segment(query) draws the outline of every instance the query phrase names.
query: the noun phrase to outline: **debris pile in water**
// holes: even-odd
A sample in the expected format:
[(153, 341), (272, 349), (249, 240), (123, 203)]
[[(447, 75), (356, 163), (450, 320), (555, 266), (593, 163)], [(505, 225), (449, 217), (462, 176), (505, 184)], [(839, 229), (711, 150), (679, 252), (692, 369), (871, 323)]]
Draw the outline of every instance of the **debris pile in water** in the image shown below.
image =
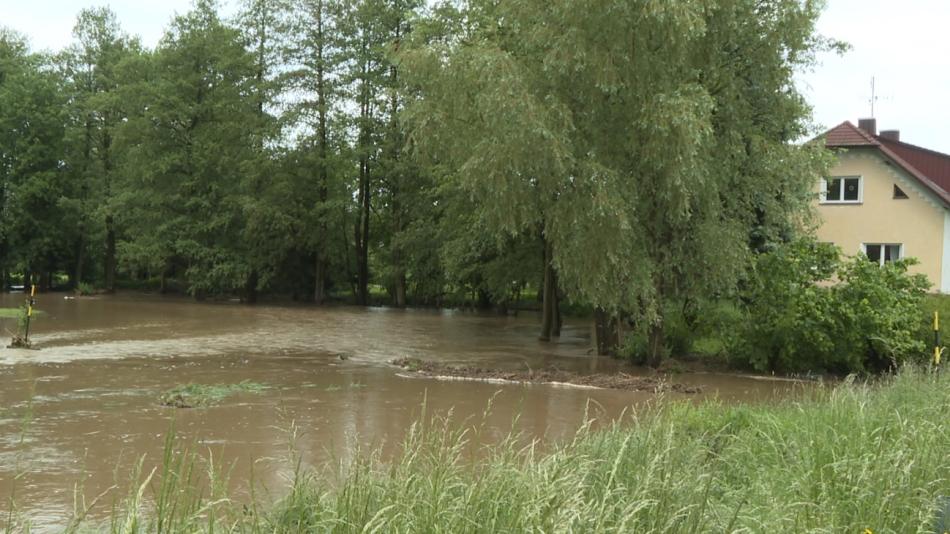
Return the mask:
[(29, 349), (33, 348), (31, 343), (23, 337), (18, 335), (14, 335), (11, 340), (10, 344), (7, 348), (17, 349), (18, 348)]
[(192, 383), (172, 388), (162, 393), (158, 402), (165, 406), (179, 408), (193, 408), (206, 407), (217, 404), (230, 395), (242, 392), (259, 393), (269, 388), (265, 385), (246, 380), (236, 384), (210, 385)]
[(659, 377), (636, 376), (624, 373), (605, 373), (583, 374), (558, 369), (516, 370), (508, 370), (490, 369), (471, 366), (451, 366), (435, 362), (412, 358), (401, 358), (390, 361), (392, 364), (421, 376), (491, 381), (496, 380), (522, 383), (553, 384), (569, 384), (577, 386), (635, 391), (664, 392), (672, 392), (694, 394), (702, 391), (702, 387), (670, 382)]

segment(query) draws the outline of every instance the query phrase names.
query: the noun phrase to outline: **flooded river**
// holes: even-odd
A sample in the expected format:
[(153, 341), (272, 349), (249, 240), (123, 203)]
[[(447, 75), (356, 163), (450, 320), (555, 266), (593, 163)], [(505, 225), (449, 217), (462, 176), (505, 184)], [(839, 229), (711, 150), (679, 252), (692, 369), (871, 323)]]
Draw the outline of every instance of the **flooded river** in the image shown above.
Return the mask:
[[(145, 473), (161, 461), (163, 439), (173, 422), (180, 437), (222, 465), (234, 465), (233, 480), (247, 480), (253, 468), (256, 481), (279, 495), (282, 477), (289, 472), (289, 428), (299, 428), (296, 446), (306, 465), (350, 460), (357, 448), (380, 448), (385, 456), (396, 453), (409, 425), (418, 418), (424, 401), (429, 412), (446, 413), (451, 409), (455, 420), (480, 419), (491, 396), (494, 402), (479, 442), (487, 445), (504, 437), (517, 416), (516, 430), (549, 443), (570, 436), (581, 423), (590, 401), (604, 422), (652, 398), (647, 393), (548, 386), (454, 382), (405, 377), (387, 361), (402, 357), (517, 369), (557, 366), (562, 369), (609, 370), (618, 364), (589, 356), (588, 324), (567, 322), (561, 339), (553, 344), (537, 342), (537, 316), (502, 317), (461, 312), (344, 307), (308, 307), (197, 303), (184, 299), (132, 296), (65, 299), (62, 294), (39, 295), (38, 308), (46, 312), (34, 322), (31, 338), (40, 351), (0, 349), (0, 531), (11, 498), (36, 531), (55, 530), (69, 518), (77, 491), (91, 499), (114, 485), (124, 486), (135, 462), (144, 455)], [(247, 379), (268, 386), (262, 393), (241, 393), (207, 409), (177, 409), (160, 406), (157, 399), (164, 390), (184, 383), (233, 384)], [(728, 400), (766, 399), (786, 392), (790, 384), (726, 375), (703, 374), (678, 376), (676, 381), (704, 385), (704, 396), (715, 395)], [(108, 492), (92, 515), (103, 518), (121, 490)], [(22, 302), (23, 294), (0, 295), (0, 306), (13, 307)], [(3, 319), (4, 346), (16, 322)]]

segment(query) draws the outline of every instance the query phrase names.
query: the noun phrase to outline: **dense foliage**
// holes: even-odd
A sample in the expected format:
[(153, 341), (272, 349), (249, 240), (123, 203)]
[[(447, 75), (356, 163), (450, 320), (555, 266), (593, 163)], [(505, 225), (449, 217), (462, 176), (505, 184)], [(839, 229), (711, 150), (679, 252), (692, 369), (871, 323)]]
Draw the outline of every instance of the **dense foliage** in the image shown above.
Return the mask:
[(609, 1), (581, 10), (574, 1), (464, 0), (430, 3), (419, 0), (243, 0), (234, 19), (222, 18), (213, 0), (196, 0), (191, 11), (175, 17), (154, 50), (125, 34), (108, 8), (80, 11), (72, 45), (54, 55), (30, 52), (24, 38), (4, 29), (0, 42), (0, 282), (38, 274), (44, 287), (91, 283), (110, 291), (122, 284), (155, 284), (163, 289), (181, 287), (196, 296), (236, 295), (253, 302), (261, 291), (317, 301), (351, 295), (354, 301), (440, 304), (454, 300), (506, 308), (530, 293), (539, 295), (544, 313), (542, 339), (557, 335), (562, 301), (593, 307), (614, 338), (620, 325), (633, 322), (646, 333), (651, 364), (659, 362), (669, 321), (663, 302), (690, 302), (735, 290), (752, 255), (787, 239), (804, 225), (812, 188), (828, 159), (822, 147), (792, 142), (808, 132), (808, 110), (791, 77), (829, 44), (813, 31), (820, 3), (800, 0)]
[(760, 370), (798, 371), (821, 370), (844, 372), (863, 370), (876, 371), (896, 366), (908, 358), (923, 355), (925, 346), (918, 333), (922, 298), (930, 284), (924, 276), (907, 274), (907, 269), (913, 260), (890, 262), (881, 267), (861, 256), (842, 260), (838, 249), (832, 245), (805, 240), (799, 240), (758, 257), (752, 277), (743, 295), (745, 303), (734, 327), (732, 354)]
[(823, 147), (790, 143), (803, 135), (808, 108), (793, 88), (791, 73), (809, 62), (815, 49), (825, 45), (812, 34), (817, 4), (797, 1), (631, 2), (626, 0), (608, 1), (589, 9), (578, 9), (576, 2), (518, 0), (502, 2), (471, 0), (457, 7), (443, 6), (414, 37), (422, 43), (405, 57), (413, 83), (422, 96), (411, 108), (419, 144), (438, 162), (449, 165), (450, 182), (470, 195), (486, 228), (496, 235), (541, 235), (545, 249), (546, 281), (554, 281), (568, 296), (594, 305), (623, 321), (632, 320), (648, 333), (651, 363), (656, 363), (664, 349), (665, 303), (671, 299), (694, 299), (734, 289), (750, 252), (786, 238), (806, 214), (814, 180), (823, 167)]

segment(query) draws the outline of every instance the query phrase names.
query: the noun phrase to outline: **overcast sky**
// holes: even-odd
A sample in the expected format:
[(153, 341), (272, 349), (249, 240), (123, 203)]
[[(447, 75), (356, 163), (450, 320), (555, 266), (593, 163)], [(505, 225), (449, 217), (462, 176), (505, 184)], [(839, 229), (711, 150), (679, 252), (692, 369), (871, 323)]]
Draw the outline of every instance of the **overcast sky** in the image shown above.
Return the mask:
[[(879, 129), (901, 129), (902, 140), (950, 154), (950, 37), (947, 23), (950, 19), (950, 0), (827, 0), (827, 8), (819, 23), (820, 33), (849, 42), (853, 48), (842, 57), (824, 55), (813, 72), (803, 73), (798, 76), (800, 88), (814, 107), (816, 123), (827, 128), (846, 120), (856, 121), (870, 115), (871, 77), (875, 78), (877, 99), (874, 110)], [(109, 5), (116, 13), (125, 30), (142, 37), (144, 45), (155, 46), (171, 16), (188, 10), (191, 0), (0, 0), (0, 23), (27, 35), (36, 49), (58, 49), (69, 43), (76, 13), (80, 8), (95, 5)], [(233, 13), (235, 0), (220, 1), (225, 13)]]

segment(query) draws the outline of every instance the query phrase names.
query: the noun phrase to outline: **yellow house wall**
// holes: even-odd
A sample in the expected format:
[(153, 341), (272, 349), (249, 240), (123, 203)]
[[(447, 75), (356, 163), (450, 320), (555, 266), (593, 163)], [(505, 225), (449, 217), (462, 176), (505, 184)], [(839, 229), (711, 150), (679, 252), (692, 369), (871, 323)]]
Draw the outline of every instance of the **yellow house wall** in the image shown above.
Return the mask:
[[(816, 208), (821, 222), (817, 232), (818, 240), (837, 244), (847, 256), (859, 253), (863, 243), (902, 243), (904, 257), (916, 257), (920, 263), (910, 269), (927, 276), (931, 282), (931, 290), (938, 291), (942, 286), (943, 253), (946, 211), (935, 198), (901, 170), (889, 164), (874, 149), (852, 149), (839, 155), (837, 163), (831, 170), (829, 177), (846, 176), (862, 176), (863, 198), (861, 204), (828, 204), (819, 202)], [(893, 187), (895, 183), (908, 195), (909, 199), (893, 199)]]

